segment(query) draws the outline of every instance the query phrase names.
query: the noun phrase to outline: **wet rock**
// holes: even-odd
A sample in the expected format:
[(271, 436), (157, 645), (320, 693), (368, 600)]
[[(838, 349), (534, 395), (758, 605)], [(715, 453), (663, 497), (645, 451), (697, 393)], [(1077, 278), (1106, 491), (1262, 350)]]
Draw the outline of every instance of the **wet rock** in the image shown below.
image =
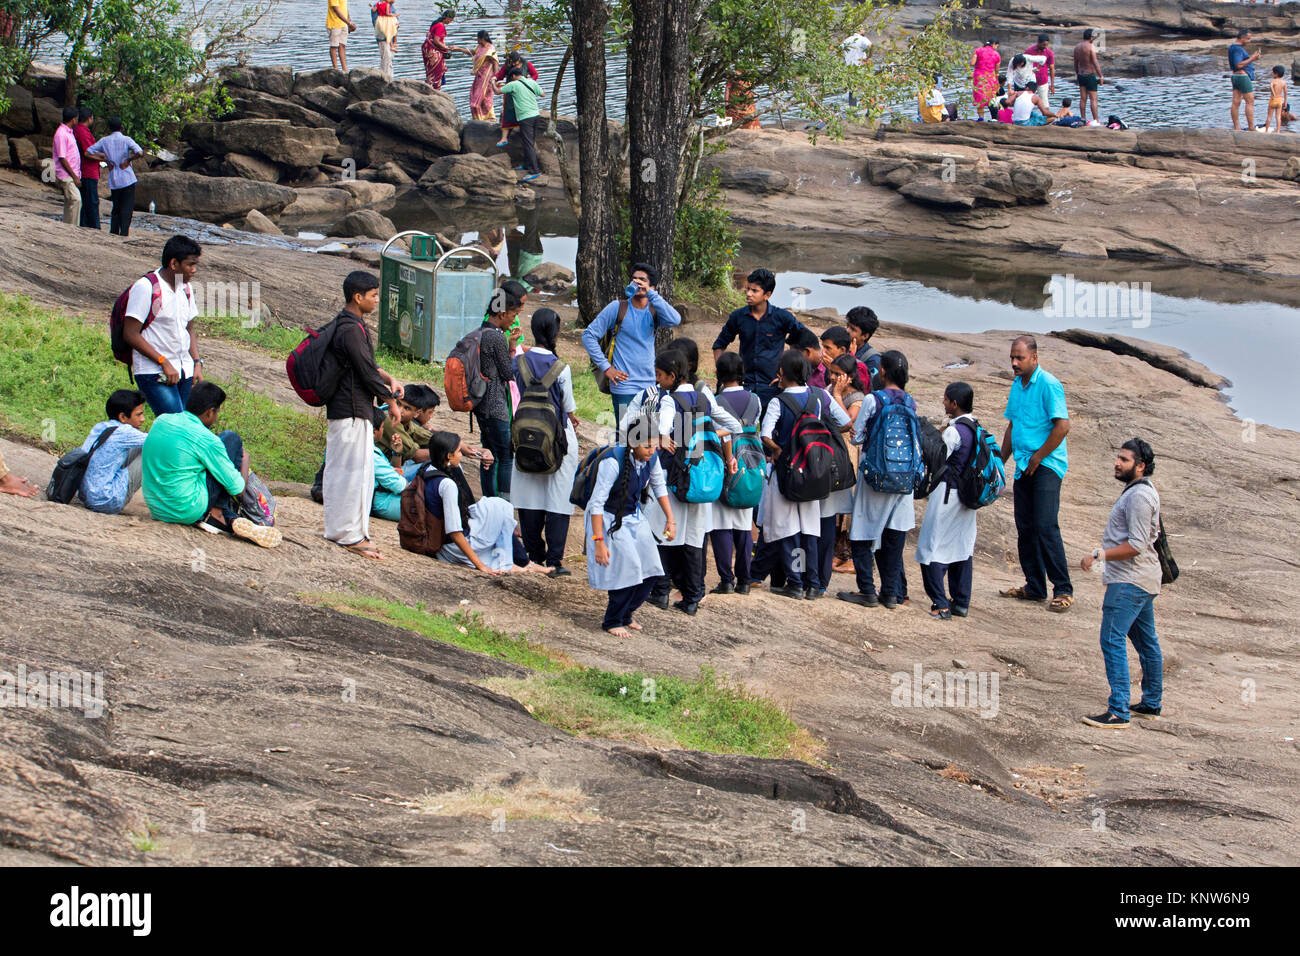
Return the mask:
[(222, 165), (222, 173), (227, 176), (235, 176), (258, 181), (274, 183), (279, 182), (281, 173), (277, 165), (259, 157), (238, 153), (230, 153), (225, 156)]
[(156, 205), (156, 211), (161, 214), (196, 218), (214, 222), (221, 222), (242, 217), (255, 209), (269, 216), (277, 215), (295, 200), (295, 191), (284, 186), (233, 177), (210, 177), (188, 172), (167, 170), (141, 172), (135, 196), (136, 210), (146, 210), (152, 200)]
[(281, 120), (249, 119), (221, 122), (189, 123), (182, 132), (182, 138), (191, 145), (209, 154), (220, 156), (233, 152), (255, 155), (286, 166), (302, 169), (318, 166), (327, 154), (339, 150), (339, 141), (333, 129), (300, 128)]
[(414, 184), (415, 180), (402, 169), (397, 163), (387, 162), (375, 168), (364, 170), (357, 174), (359, 180), (390, 184), (398, 188)]
[(397, 189), (393, 184), (345, 179), (331, 183), (333, 187), (342, 189), (350, 193), (353, 197), (356, 205), (367, 206), (390, 200), (395, 196)]
[(1200, 386), (1217, 389), (1225, 387), (1231, 384), (1227, 379), (1188, 357), (1178, 349), (1125, 336), (1083, 329), (1070, 329), (1062, 331), (1053, 331), (1050, 335), (1075, 344), (1103, 349), (1117, 354), (1135, 357), (1154, 367), (1170, 372), (1187, 381)]
[(474, 201), (506, 204), (514, 201), (517, 183), (513, 172), (507, 165), (477, 154), (446, 155), (432, 163), (417, 182), (420, 187), (453, 199), (466, 199)]
[(558, 293), (566, 291), (573, 283), (575, 276), (573, 271), (561, 265), (551, 262), (543, 262), (524, 276), (524, 280), (530, 285), (540, 291), (551, 293)]
[(253, 209), (238, 223), (237, 227), (245, 231), (262, 234), (279, 235), (283, 234), (281, 229), (273, 222), (258, 210)]
[(862, 280), (852, 277), (828, 277), (821, 280), (822, 282), (830, 284), (845, 286), (856, 288), (864, 286), (866, 283)]
[(344, 237), (366, 237), (385, 240), (396, 234), (398, 230), (391, 220), (372, 209), (361, 209), (348, 214), (330, 226), (327, 231), (329, 235)]
[(0, 127), (9, 133), (28, 134), (37, 131), (33, 111), (33, 97), (30, 91), (21, 86), (11, 85), (4, 92), (11, 106), (0, 117)]
[(1061, 245), (1058, 249), (1058, 254), (1064, 256), (1105, 259), (1109, 257), (1106, 247), (1098, 240), (1080, 237), (1069, 240)]
[(227, 87), (254, 91), (282, 98), (292, 95), (295, 88), (295, 79), (291, 66), (263, 66), (243, 65), (223, 67), (219, 72), (219, 78)]
[(501, 137), (502, 130), (499, 123), (482, 120), (471, 120), (464, 122), (461, 131), (461, 153), (477, 153), (487, 155), (498, 151), (497, 143)]

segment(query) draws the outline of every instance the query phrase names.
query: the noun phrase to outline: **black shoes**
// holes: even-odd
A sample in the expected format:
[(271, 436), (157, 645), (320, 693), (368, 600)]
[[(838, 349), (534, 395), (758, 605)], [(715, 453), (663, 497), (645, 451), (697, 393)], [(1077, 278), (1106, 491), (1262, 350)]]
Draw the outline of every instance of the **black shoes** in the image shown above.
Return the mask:
[(876, 594), (863, 594), (859, 592), (847, 592), (841, 591), (836, 595), (839, 600), (866, 607), (875, 607), (879, 605), (879, 600)]
[(881, 595), (879, 598), (879, 605), (887, 609), (894, 609), (898, 606), (899, 602), (897, 598), (893, 596), (887, 596)]
[(950, 608), (952, 616), (966, 618), (969, 613), (969, 608), (954, 605)]
[(751, 587), (750, 583), (739, 583), (735, 585), (735, 594), (746, 595), (750, 593)]
[(698, 602), (689, 602), (681, 600), (673, 603), (673, 607), (690, 616), (695, 616), (699, 606)]
[(557, 566), (548, 571), (548, 577), (555, 578), (566, 576), (570, 576), (572, 572), (562, 566)]
[(775, 587), (770, 589), (770, 593), (775, 596), (779, 596), (797, 600), (803, 600), (805, 596), (804, 591), (800, 588), (788, 584), (781, 587)]
[(666, 595), (662, 597), (658, 597), (652, 596), (647, 599), (646, 603), (661, 610), (667, 610), (669, 606), (669, 597)]
[(1090, 726), (1101, 728), (1126, 728), (1130, 726), (1129, 720), (1117, 716), (1109, 712), (1090, 717), (1086, 716), (1082, 718), (1082, 722)]
[(932, 607), (930, 610), (930, 615), (936, 619), (946, 621), (951, 619), (953, 615), (950, 608), (944, 608)]
[(712, 589), (710, 593), (720, 595), (727, 595), (736, 593), (736, 589), (731, 583), (721, 582)]
[(825, 596), (825, 589), (809, 589), (804, 592), (804, 600), (816, 600)]
[(1160, 719), (1161, 712), (1161, 708), (1152, 708), (1139, 703), (1130, 707), (1131, 716), (1145, 719), (1156, 720)]

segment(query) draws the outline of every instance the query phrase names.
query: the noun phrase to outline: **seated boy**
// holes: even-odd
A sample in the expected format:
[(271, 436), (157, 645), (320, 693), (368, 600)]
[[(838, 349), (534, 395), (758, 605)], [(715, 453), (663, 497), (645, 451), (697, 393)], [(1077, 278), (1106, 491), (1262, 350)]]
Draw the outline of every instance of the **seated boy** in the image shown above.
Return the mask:
[(259, 525), (238, 515), (234, 499), (243, 492), (250, 464), (239, 434), (229, 430), (212, 434), (227, 393), (213, 382), (201, 381), (193, 386), (184, 412), (161, 415), (156, 419), (143, 446), (143, 495), (153, 517), (160, 521), (189, 524), (213, 534), (228, 532), (267, 548), (279, 546), (282, 534), (274, 527)]
[(121, 389), (112, 393), (106, 403), (106, 420), (95, 425), (83, 445), (83, 450), (89, 452), (104, 431), (109, 428), (114, 429), (90, 459), (78, 491), (87, 509), (104, 514), (118, 514), (140, 488), (142, 480), (141, 450), (148, 435), (143, 431), (145, 398), (142, 392), (130, 389)]
[[(394, 432), (388, 440), (383, 439), (387, 424), (392, 420), (385, 411), (377, 408), (373, 412), (374, 434), (374, 461), (375, 487), (371, 511), (373, 516), (396, 522), (400, 520), (402, 493), (407, 485), (407, 480), (395, 466), (392, 457), (396, 457), (401, 451), (403, 443), (400, 435)], [(425, 460), (429, 455), (425, 449)]]
[(404, 386), (402, 398), (397, 401), (400, 421), (391, 418), (385, 423), (382, 436), (384, 445), (389, 446), (395, 436), (400, 439), (400, 457), (394, 464), (401, 469), (408, 481), (413, 477), (419, 465), (428, 460), (427, 442), (432, 432), (425, 427), (431, 420), (435, 409), (441, 404), (436, 390), (418, 383)]

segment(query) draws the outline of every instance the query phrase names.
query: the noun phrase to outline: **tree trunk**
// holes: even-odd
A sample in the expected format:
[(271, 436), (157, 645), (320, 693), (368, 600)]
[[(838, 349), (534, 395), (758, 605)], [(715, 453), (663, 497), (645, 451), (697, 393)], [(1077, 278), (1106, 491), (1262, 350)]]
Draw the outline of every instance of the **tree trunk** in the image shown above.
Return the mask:
[(631, 262), (646, 261), (659, 271), (658, 290), (670, 299), (673, 283), (673, 253), (683, 142), (691, 121), (689, 97), (691, 70), (689, 27), (695, 0), (631, 0), (632, 28), (628, 48), (629, 77), (627, 103), (631, 183), (630, 198)]
[(73, 37), (70, 51), (65, 61), (65, 90), (64, 107), (77, 106), (77, 95), (79, 91), (80, 67), (87, 43), (94, 11), (94, 0), (81, 0), (81, 4), (84, 8), (84, 14), (79, 32)]
[(613, 160), (606, 115), (606, 60), (604, 40), (610, 12), (604, 0), (573, 0), (570, 15), (573, 28), (573, 54), (578, 113), (580, 195), (581, 214), (579, 218), (576, 272), (580, 325), (586, 327), (609, 301), (616, 298), (623, 283), (616, 242), (617, 221), (612, 192), (612, 180), (618, 171)]

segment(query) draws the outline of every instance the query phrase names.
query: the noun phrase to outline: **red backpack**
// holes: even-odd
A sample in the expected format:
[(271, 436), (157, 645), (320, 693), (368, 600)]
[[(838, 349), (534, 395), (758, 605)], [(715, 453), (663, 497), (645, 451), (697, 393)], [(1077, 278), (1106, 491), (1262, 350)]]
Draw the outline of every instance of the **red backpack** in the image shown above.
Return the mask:
[[(131, 374), (132, 358), (134, 350), (125, 340), (124, 335), (126, 312), (133, 283), (116, 298), (109, 319), (110, 346), (114, 358), (128, 367), (128, 374)], [(161, 309), (162, 285), (156, 272), (150, 272), (144, 277), (150, 281), (152, 289), (151, 305), (148, 317), (142, 322), (141, 333), (150, 325)], [(185, 290), (192, 306), (193, 294), (188, 284), (185, 284)]]
[(473, 410), (485, 397), (488, 384), (481, 371), (480, 360), (481, 337), (485, 329), (481, 327), (465, 335), (451, 351), (444, 365), (444, 390), (452, 410), (468, 412)]
[(307, 404), (314, 407), (324, 406), (337, 390), (341, 376), (342, 370), (333, 349), (333, 343), (338, 324), (345, 313), (341, 313), (335, 319), (316, 330), (306, 328), (306, 336), (287, 357), (285, 365), (289, 382), (300, 398)]

